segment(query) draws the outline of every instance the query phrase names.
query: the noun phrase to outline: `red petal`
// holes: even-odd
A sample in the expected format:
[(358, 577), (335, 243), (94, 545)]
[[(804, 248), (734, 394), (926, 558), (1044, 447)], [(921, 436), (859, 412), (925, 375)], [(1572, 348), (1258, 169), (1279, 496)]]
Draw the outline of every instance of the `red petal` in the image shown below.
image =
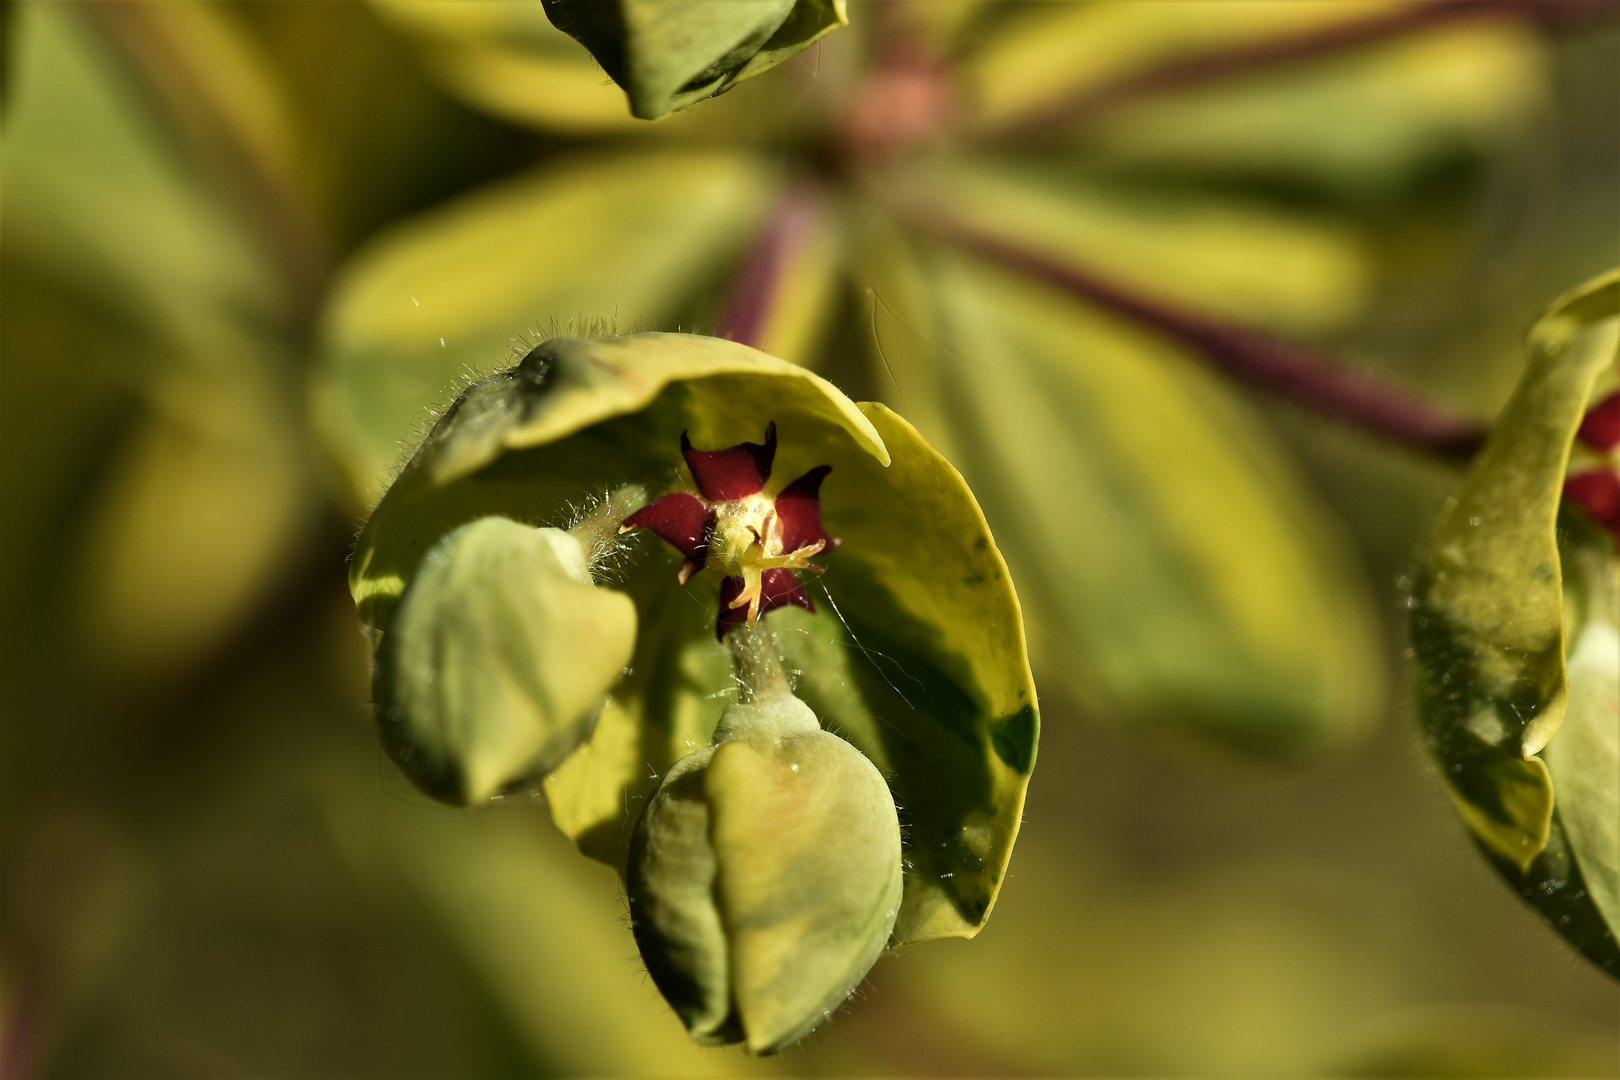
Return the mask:
[(1566, 480), (1563, 491), (1564, 497), (1579, 506), (1596, 521), (1614, 533), (1620, 540), (1620, 475), (1611, 469), (1593, 469), (1569, 476)]
[(839, 542), (828, 536), (822, 524), (819, 491), (822, 481), (831, 470), (831, 466), (822, 465), (811, 470), (791, 483), (775, 498), (775, 509), (783, 527), (782, 547), (784, 552), (791, 552), (820, 540), (825, 542), (827, 549), (835, 548)]
[[(783, 568), (773, 568), (763, 571), (760, 610), (761, 616), (774, 609), (790, 605), (800, 607), (814, 614), (816, 609), (812, 599), (790, 570)], [(722, 640), (731, 629), (746, 622), (747, 607), (731, 608), (731, 604), (742, 591), (744, 586), (743, 579), (736, 577), (726, 577), (722, 583), (720, 593), (720, 610), (716, 628), (717, 638)]]
[(716, 513), (698, 498), (683, 491), (661, 496), (624, 520), (620, 529), (648, 528), (679, 551), (698, 568), (702, 566), (706, 552), (708, 532)]
[(730, 501), (743, 498), (761, 491), (770, 474), (776, 448), (776, 424), (772, 422), (767, 426), (764, 444), (745, 443), (712, 452), (697, 450), (692, 447), (686, 432), (682, 433), (682, 452), (698, 488), (704, 497), (714, 502)]
[(1579, 437), (1589, 445), (1600, 450), (1611, 450), (1620, 444), (1620, 391), (1616, 391), (1588, 410), (1579, 428)]

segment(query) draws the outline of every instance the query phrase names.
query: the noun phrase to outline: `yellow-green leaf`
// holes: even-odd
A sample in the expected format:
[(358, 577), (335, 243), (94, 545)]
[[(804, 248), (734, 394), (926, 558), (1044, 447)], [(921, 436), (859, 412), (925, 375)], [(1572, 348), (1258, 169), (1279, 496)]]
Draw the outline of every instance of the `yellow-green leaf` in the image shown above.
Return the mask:
[[(98, 435), (81, 445), (104, 447), (60, 497), (72, 510), (78, 533), (51, 538), (50, 556), (74, 560), (73, 593), (53, 600), (72, 607), (77, 664), (87, 655), (127, 677), (160, 682), (221, 643), (301, 546), (311, 519), (312, 474), (300, 440), (299, 385), (289, 375), (292, 348), (276, 329), (286, 316), (286, 291), (266, 253), (210, 175), (180, 149), (90, 24), (91, 9), (31, 4), (18, 13), (16, 89), (4, 127), (6, 260), (13, 273), (49, 285), (44, 292), (80, 310), (67, 318), (115, 338), (99, 362), (52, 347), (53, 328), (8, 306), (8, 329), (23, 329), (8, 342), (7, 367), (28, 374), (7, 384), (13, 390), (40, 384), (37, 396), (5, 402), (11, 436), (28, 447), (29, 467), (44, 445), (24, 433), (65, 419), (64, 395), (85, 393), (106, 403)], [(199, 11), (181, 20), (216, 42), (229, 26)], [(257, 72), (223, 72), (224, 82), (251, 100)], [(80, 380), (98, 383), (93, 389), (67, 388)]]
[(1620, 295), (1620, 277), (1558, 304), (1532, 333), (1530, 366), (1459, 491), (1440, 518), (1412, 597), (1412, 635), (1420, 666), (1419, 703), (1431, 747), (1443, 766), (1443, 777), (1471, 829), (1487, 847), (1524, 870), (1547, 843), (1554, 793), (1542, 761), (1534, 756), (1556, 732), (1565, 712), (1568, 690), (1564, 652), (1562, 582), (1554, 528), (1570, 447), (1597, 373), (1614, 355), (1617, 324), (1593, 298), (1613, 304)]
[[(1407, 35), (1377, 46), (1198, 87), (1197, 92), (1155, 94), (1104, 112), (1074, 131), (1074, 136), (1103, 167), (1230, 179), (1264, 178), (1352, 199), (1367, 199), (1405, 190), (1456, 159), (1479, 154), (1522, 132), (1548, 97), (1545, 51), (1529, 28), (1503, 20), (1481, 20)], [(1340, 5), (1268, 5), (1327, 11)]]
[(1342, 329), (1361, 314), (1372, 290), (1367, 255), (1347, 228), (1332, 221), (1268, 207), (1185, 192), (1145, 193), (1061, 170), (981, 159), (933, 160), (889, 181), (887, 202), (907, 214), (982, 234), (1182, 307), (1288, 333), (1314, 333)]
[(1102, 714), (1159, 719), (1206, 730), (1226, 740), (1273, 751), (1348, 738), (1369, 724), (1382, 693), (1374, 623), (1342, 540), (1239, 403), (1176, 345), (1140, 327), (1038, 285), (937, 250), (915, 250), (893, 234), (889, 243), (868, 248), (864, 275), (875, 291), (879, 371), (895, 379), (889, 396), (964, 470), (980, 496), (1024, 591), (1039, 666)]
[(1060, 102), (1098, 91), (1154, 67), (1181, 62), (1224, 49), (1256, 46), (1366, 18), (1370, 5), (1231, 2), (1200, 4), (1138, 0), (1127, 4), (1067, 4), (1033, 5), (989, 34), (966, 57), (961, 68), (964, 87), (973, 105), (976, 123), (985, 126), (1008, 124)]
[(1571, 445), (1600, 371), (1615, 362), (1620, 343), (1620, 274), (1619, 270), (1594, 280), (1555, 303), (1529, 333), (1529, 366), (1461, 487), (1441, 516), (1411, 599), (1420, 717), (1447, 788), (1476, 839), (1502, 873), (1580, 950), (1610, 973), (1620, 970), (1613, 923), (1620, 854), (1616, 849), (1615, 808), (1620, 799), (1613, 762), (1620, 737), (1620, 657), (1615, 647), (1614, 542), (1576, 515), (1559, 527), (1560, 504)]
[(516, 2), (469, 2), (465, 0), (371, 0), (380, 15), (412, 35), (430, 72), (456, 95), (510, 120), (564, 131), (594, 133), (632, 129), (637, 123), (625, 107), (623, 93), (602, 77), (602, 70), (577, 41), (552, 26), (539, 0)]

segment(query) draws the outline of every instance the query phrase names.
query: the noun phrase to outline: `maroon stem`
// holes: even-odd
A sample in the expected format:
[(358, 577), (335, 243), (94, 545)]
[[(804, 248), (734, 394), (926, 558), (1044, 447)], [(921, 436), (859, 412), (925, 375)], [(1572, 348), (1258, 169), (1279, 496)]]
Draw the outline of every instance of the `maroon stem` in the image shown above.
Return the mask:
[(801, 184), (788, 188), (762, 224), (745, 255), (722, 306), (717, 325), (716, 336), (757, 348), (763, 346), (765, 333), (781, 292), (786, 268), (810, 237), (821, 215), (820, 199), (812, 187)]
[(22, 982), (0, 1034), (0, 1080), (29, 1080), (36, 1074), (40, 1047), (40, 1031), (42, 1020), (37, 979)]
[(1482, 444), (1487, 429), (1367, 375), (1343, 366), (1299, 344), (1248, 327), (1192, 312), (1132, 291), (1066, 263), (1061, 263), (1003, 240), (952, 224), (924, 223), (925, 231), (1000, 265), (1138, 320), (1197, 350), (1234, 379), (1369, 432), (1412, 446), (1449, 456), (1468, 457)]
[(1012, 141), (1039, 136), (1135, 98), (1365, 45), (1395, 36), (1467, 18), (1516, 16), (1552, 26), (1620, 11), (1620, 0), (1416, 0), (1405, 6), (1357, 20), (1274, 39), (1176, 59), (1099, 86), (1093, 86), (1036, 112), (982, 132), (978, 137), (985, 141)]

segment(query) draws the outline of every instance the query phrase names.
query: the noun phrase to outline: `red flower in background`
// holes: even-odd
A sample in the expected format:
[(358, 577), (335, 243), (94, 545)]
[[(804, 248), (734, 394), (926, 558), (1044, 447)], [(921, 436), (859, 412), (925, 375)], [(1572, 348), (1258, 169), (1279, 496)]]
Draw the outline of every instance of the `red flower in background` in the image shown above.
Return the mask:
[[(1563, 497), (1578, 506), (1599, 524), (1609, 530), (1620, 542), (1620, 462), (1612, 461), (1607, 465), (1588, 467), (1571, 473), (1566, 479), (1563, 490)], [(1620, 391), (1615, 391), (1590, 408), (1584, 417), (1578, 433), (1581, 441), (1596, 450), (1613, 453), (1620, 448)]]

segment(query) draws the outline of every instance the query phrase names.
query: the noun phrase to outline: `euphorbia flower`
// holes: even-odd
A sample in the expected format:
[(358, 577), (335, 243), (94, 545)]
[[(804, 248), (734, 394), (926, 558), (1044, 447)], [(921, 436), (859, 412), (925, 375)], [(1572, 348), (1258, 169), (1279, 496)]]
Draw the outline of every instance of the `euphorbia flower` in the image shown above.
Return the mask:
[(1587, 410), (1578, 429), (1579, 440), (1588, 449), (1599, 453), (1577, 453), (1586, 463), (1572, 466), (1563, 488), (1564, 498), (1580, 507), (1596, 522), (1620, 539), (1620, 390), (1608, 394)]
[(646, 527), (681, 552), (685, 559), (677, 575), (683, 587), (712, 558), (724, 573), (716, 631), (719, 639), (737, 625), (754, 626), (762, 614), (792, 604), (815, 614), (815, 605), (792, 571), (800, 569), (821, 573), (822, 567), (808, 561), (822, 551), (835, 549), (841, 541), (830, 537), (822, 526), (819, 489), (832, 466), (816, 466), (772, 495), (767, 490), (778, 441), (775, 421), (767, 425), (764, 443), (744, 443), (713, 451), (696, 450), (683, 430), (680, 448), (699, 494), (677, 491), (659, 497), (623, 521), (620, 532)]
[[(744, 1040), (758, 1054), (784, 1049), (832, 1013), (883, 949), (943, 936), (972, 936), (984, 924), (1004, 876), (1038, 742), (1038, 718), (1017, 599), (984, 517), (961, 475), (903, 418), (877, 403), (856, 403), (815, 373), (727, 340), (653, 332), (604, 339), (550, 338), (515, 366), (476, 381), (445, 411), (374, 511), (358, 541), (350, 583), (361, 617), (379, 633), (374, 685), (379, 728), (394, 757), (421, 788), (441, 798), (477, 804), (540, 779), (554, 821), (588, 853), (624, 873), (634, 932), (653, 979), (701, 1042)], [(707, 565), (720, 572), (720, 625), (682, 599), (663, 562), (615, 541), (622, 527), (648, 527), (683, 553), (682, 582)], [(827, 609), (816, 613), (795, 574), (833, 546), (821, 515), (848, 543), (827, 571)], [(646, 491), (680, 469), (681, 483), (650, 503)], [(738, 627), (783, 605), (775, 627)], [(633, 830), (626, 811), (650, 806)]]
[(1620, 539), (1620, 469), (1599, 467), (1573, 473), (1566, 479), (1563, 489), (1564, 497), (1580, 507), (1596, 522)]

